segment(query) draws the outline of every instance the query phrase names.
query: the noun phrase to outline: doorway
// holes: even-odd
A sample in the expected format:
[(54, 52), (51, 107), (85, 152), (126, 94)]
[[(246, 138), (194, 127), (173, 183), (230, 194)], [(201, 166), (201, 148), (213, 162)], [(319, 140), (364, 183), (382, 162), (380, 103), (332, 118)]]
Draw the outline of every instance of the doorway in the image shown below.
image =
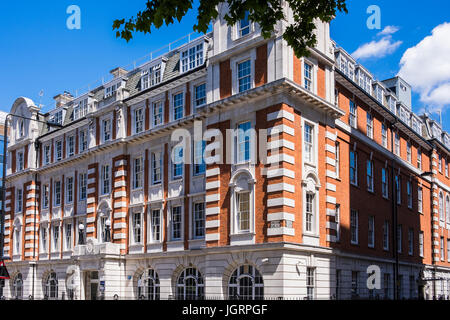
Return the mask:
[(86, 271), (85, 274), (85, 296), (86, 300), (99, 300), (99, 272), (97, 271)]

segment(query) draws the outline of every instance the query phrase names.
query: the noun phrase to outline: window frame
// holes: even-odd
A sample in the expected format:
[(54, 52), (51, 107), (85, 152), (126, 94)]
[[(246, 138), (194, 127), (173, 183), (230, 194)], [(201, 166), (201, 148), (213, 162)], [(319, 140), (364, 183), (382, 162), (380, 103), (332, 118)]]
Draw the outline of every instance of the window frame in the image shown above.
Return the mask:
[[(357, 210), (351, 209), (350, 212), (350, 235), (351, 233), (350, 241), (352, 245), (358, 245), (359, 243), (359, 215)], [(355, 237), (355, 238), (353, 237), (354, 235)]]

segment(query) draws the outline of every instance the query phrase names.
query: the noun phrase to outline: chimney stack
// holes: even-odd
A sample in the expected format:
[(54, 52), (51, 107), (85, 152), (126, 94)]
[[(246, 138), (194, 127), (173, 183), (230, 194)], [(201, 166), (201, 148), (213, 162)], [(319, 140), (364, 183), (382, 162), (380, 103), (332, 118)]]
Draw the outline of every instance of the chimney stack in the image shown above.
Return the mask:
[(118, 67), (110, 71), (110, 75), (111, 73), (114, 77), (114, 79), (122, 76), (127, 74), (128, 72), (128, 71), (120, 67)]
[(54, 97), (54, 99), (56, 103), (56, 108), (63, 106), (74, 99), (74, 98), (69, 92), (65, 91), (64, 92), (63, 94), (60, 94)]

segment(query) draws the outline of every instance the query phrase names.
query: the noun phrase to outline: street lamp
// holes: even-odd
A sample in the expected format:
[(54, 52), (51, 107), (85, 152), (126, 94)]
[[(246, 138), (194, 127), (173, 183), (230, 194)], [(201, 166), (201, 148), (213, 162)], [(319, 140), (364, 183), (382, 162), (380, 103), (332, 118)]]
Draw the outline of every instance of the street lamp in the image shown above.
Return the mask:
[[(36, 116), (36, 119), (26, 117), (18, 115), (13, 114), (9, 114), (5, 117), (4, 136), (4, 142), (3, 161), (2, 184), (2, 200), (0, 220), (0, 234), (1, 232), (0, 241), (0, 261), (4, 261), (4, 237), (5, 215), (5, 209), (6, 187), (6, 182), (5, 184), (6, 174), (7, 147), (8, 137), (7, 139), (8, 131), (8, 127), (9, 117), (13, 117), (45, 124), (50, 127), (56, 127), (61, 128), (62, 126), (61, 124), (53, 122), (39, 120)], [(3, 294), (3, 288), (4, 287), (0, 286), (0, 296), (4, 295)], [(36, 142), (37, 142), (36, 146), (39, 147), (38, 138)], [(37, 158), (37, 152), (36, 154), (36, 160)]]
[(111, 226), (111, 222), (109, 218), (105, 223), (105, 242), (110, 242), (111, 240), (111, 232), (110, 234)]
[(79, 231), (79, 237), (78, 244), (80, 245), (84, 245), (85, 243), (84, 234), (84, 230), (85, 228), (83, 223), (81, 221), (78, 227)]

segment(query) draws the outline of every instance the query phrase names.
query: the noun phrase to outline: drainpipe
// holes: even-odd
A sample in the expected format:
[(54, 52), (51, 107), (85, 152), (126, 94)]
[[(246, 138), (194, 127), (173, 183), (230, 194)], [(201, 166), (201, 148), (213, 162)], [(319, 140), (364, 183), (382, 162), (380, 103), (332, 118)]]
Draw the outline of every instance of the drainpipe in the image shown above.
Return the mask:
[(397, 207), (396, 179), (395, 178), (395, 169), (396, 161), (395, 163), (394, 142), (394, 128), (396, 121), (391, 125), (391, 151), (393, 155), (392, 160), (392, 175), (391, 173), (392, 179), (392, 219), (393, 223), (392, 228), (393, 256), (395, 261), (393, 266), (393, 270), (394, 278), (393, 276), (394, 284), (394, 300), (399, 300), (398, 280), (399, 268), (398, 246), (397, 231), (398, 224)]

